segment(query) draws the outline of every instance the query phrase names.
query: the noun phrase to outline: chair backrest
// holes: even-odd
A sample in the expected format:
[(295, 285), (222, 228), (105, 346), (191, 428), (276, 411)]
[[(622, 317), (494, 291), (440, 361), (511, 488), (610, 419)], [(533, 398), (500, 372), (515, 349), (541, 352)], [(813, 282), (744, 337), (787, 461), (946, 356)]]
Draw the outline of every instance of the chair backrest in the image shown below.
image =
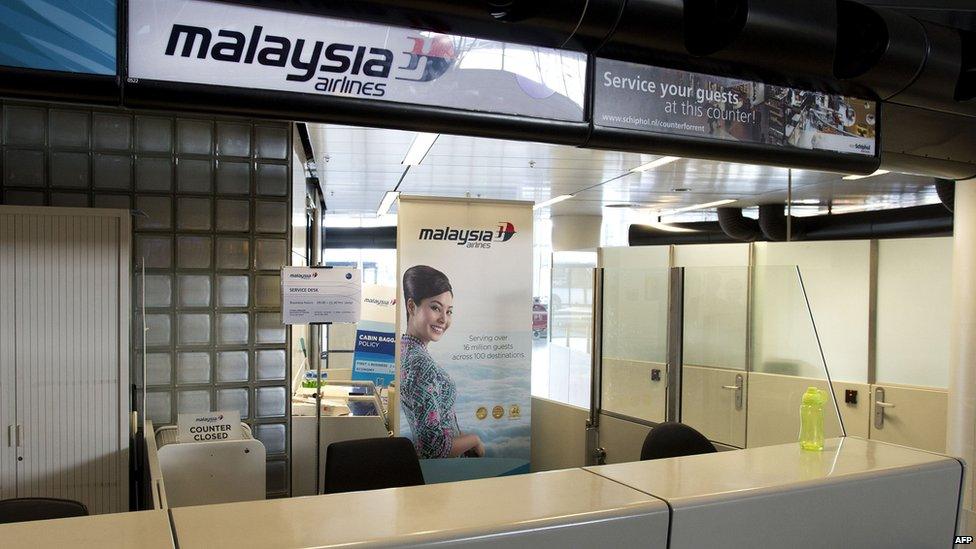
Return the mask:
[(330, 444), (327, 449), (323, 493), (337, 493), (419, 485), (425, 484), (419, 461), (412, 442), (408, 438), (398, 437), (382, 437), (344, 441)]
[(86, 516), (89, 514), (85, 505), (76, 501), (63, 499), (34, 497), (0, 500), (0, 523), (7, 523)]
[(711, 453), (717, 452), (716, 448), (708, 439), (695, 429), (682, 423), (672, 422), (665, 422), (652, 429), (645, 439), (641, 452), (640, 460), (645, 460)]

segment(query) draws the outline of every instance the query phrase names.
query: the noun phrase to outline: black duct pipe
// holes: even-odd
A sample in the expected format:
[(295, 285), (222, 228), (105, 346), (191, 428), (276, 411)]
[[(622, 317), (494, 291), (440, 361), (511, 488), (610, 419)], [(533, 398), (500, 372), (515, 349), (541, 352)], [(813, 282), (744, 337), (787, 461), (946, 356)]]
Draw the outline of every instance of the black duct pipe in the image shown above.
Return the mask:
[(937, 194), (944, 207), (950, 212), (954, 212), (954, 181), (940, 178), (935, 178), (935, 186)]
[(940, 204), (930, 205), (896, 209), (823, 216), (805, 218), (806, 223), (804, 240), (831, 240), (854, 239), (897, 238), (927, 236), (944, 236), (953, 234), (953, 216)]
[(749, 242), (754, 241), (760, 238), (762, 234), (757, 221), (743, 216), (741, 208), (723, 207), (717, 208), (718, 219), (718, 223), (721, 229), (726, 235), (735, 240)]
[[(942, 204), (887, 210), (831, 215), (803, 218), (802, 232), (793, 234), (797, 240), (811, 241), (919, 237), (952, 235), (953, 217)], [(695, 233), (678, 233), (662, 231), (645, 225), (631, 225), (629, 233), (630, 246), (738, 242), (724, 233), (717, 222), (698, 222), (694, 223), (672, 223), (671, 226), (697, 229)]]
[(396, 249), (397, 226), (385, 226), (380, 227), (349, 228), (341, 227), (330, 227), (326, 229), (325, 248), (330, 249)]
[[(759, 214), (758, 225), (762, 232), (769, 241), (783, 241), (787, 240), (787, 221), (785, 213), (785, 205), (781, 204), (759, 205)], [(792, 217), (790, 225), (790, 240), (799, 240), (803, 238), (804, 226), (802, 221), (795, 217)]]

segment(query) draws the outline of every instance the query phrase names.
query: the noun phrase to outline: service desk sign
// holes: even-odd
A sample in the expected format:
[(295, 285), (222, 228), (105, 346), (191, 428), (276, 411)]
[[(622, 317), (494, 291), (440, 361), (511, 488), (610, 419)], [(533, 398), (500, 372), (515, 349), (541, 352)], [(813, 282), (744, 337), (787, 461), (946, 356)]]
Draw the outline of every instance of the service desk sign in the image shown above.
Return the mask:
[(211, 442), (216, 441), (239, 440), (243, 438), (241, 426), (240, 411), (219, 411), (215, 412), (192, 414), (178, 414), (177, 439), (179, 443), (190, 442)]
[(311, 267), (283, 267), (281, 271), (282, 313), (283, 324), (306, 324), (357, 323), (360, 317), (362, 288), (361, 275), (359, 269)]
[(315, 15), (196, 0), (128, 0), (128, 79), (131, 84), (142, 80), (180, 82), (403, 103), (582, 122), (587, 61), (584, 53), (515, 44), (330, 18)]
[(596, 59), (594, 88), (594, 124), (600, 126), (787, 148), (794, 148), (873, 156), (876, 152), (877, 114), (875, 101), (716, 76), (605, 59)]

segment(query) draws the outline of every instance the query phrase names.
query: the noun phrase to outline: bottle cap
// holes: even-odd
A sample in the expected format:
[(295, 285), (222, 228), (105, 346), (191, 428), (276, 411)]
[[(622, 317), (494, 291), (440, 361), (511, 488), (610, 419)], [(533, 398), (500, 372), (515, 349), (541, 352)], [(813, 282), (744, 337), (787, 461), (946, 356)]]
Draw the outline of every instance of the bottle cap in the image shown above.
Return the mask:
[(824, 392), (815, 387), (808, 387), (808, 388), (802, 397), (802, 404), (807, 405), (822, 405), (826, 399)]

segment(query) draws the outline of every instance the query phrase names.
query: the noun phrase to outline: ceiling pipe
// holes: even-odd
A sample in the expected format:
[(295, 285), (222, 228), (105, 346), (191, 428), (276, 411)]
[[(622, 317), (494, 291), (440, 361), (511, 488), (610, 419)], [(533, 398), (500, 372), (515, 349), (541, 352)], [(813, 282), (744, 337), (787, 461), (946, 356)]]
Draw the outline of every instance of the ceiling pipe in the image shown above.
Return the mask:
[[(783, 241), (787, 240), (788, 233), (787, 226), (787, 221), (784, 204), (768, 204), (759, 206), (759, 213), (758, 224), (760, 229), (767, 240), (774, 241)], [(790, 240), (799, 240), (803, 239), (804, 225), (801, 219), (791, 216), (790, 223)]]
[[(802, 218), (802, 231), (795, 235), (796, 239), (810, 241), (919, 237), (952, 235), (953, 217), (941, 203), (907, 208), (830, 215)], [(631, 246), (681, 244), (740, 242), (725, 233), (718, 222), (699, 222), (695, 223), (670, 223), (671, 227), (694, 228), (699, 232), (691, 233), (677, 233), (661, 231), (642, 225), (631, 225), (629, 234)], [(785, 235), (785, 216), (777, 218), (773, 209), (767, 209), (766, 217), (767, 228), (774, 236)], [(764, 233), (762, 238), (756, 240), (772, 240)], [(799, 227), (798, 220), (793, 219), (794, 227)], [(783, 211), (783, 206), (779, 205), (779, 212)], [(764, 219), (761, 208), (760, 220)]]
[(758, 221), (744, 216), (742, 208), (728, 207), (717, 207), (718, 223), (721, 229), (726, 235), (735, 240), (747, 242), (751, 242), (760, 239), (762, 234)]

